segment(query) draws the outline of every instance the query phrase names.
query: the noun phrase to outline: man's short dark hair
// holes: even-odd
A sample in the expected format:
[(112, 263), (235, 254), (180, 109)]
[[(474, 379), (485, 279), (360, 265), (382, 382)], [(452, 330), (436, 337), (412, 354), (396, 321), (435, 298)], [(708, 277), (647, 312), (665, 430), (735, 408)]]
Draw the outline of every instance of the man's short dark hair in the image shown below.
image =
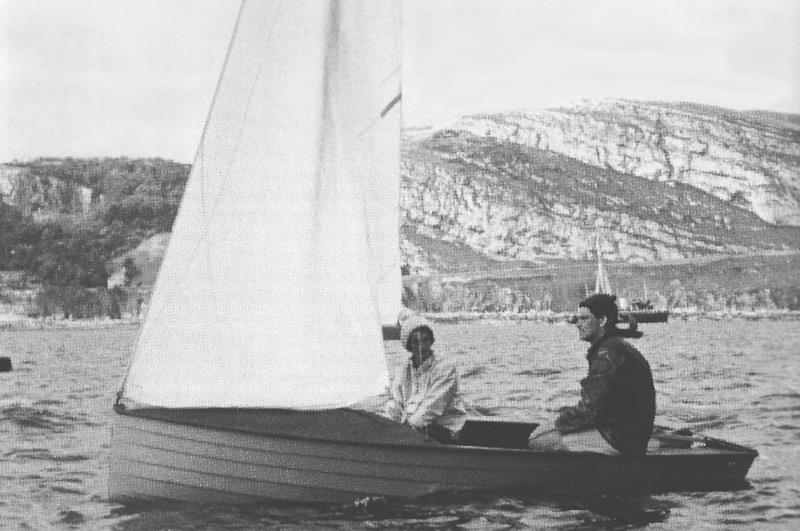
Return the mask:
[(579, 307), (585, 307), (598, 319), (606, 316), (607, 322), (605, 326), (608, 328), (613, 327), (618, 323), (619, 315), (618, 308), (616, 304), (616, 296), (607, 294), (595, 294), (588, 297), (579, 303)]

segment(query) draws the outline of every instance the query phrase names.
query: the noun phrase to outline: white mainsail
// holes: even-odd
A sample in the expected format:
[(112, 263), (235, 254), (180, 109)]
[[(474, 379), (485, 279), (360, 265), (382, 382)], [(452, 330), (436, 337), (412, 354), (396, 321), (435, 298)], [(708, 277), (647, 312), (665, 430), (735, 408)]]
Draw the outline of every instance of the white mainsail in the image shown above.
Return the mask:
[(167, 407), (252, 407), (318, 409), (346, 406), (383, 391), (388, 380), (380, 325), (396, 322), (400, 307), (398, 220), (400, 120), (399, 0), (311, 0), (269, 1), (253, 0), (244, 2), (203, 136), (124, 386), (123, 397), (142, 404)]

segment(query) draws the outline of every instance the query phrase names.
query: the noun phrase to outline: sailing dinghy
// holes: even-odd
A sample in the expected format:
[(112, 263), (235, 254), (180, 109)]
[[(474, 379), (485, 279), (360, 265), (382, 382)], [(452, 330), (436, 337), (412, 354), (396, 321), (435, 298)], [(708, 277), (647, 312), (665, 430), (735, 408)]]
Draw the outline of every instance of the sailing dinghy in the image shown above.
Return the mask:
[(270, 499), (310, 502), (344, 502), (368, 495), (413, 497), (441, 490), (489, 490), (546, 492), (606, 492), (722, 489), (740, 487), (756, 451), (717, 440), (688, 441), (684, 448), (656, 443), (646, 457), (632, 458), (589, 452), (532, 452), (525, 448), (528, 425), (517, 440), (490, 441), (507, 424), (485, 419), (460, 445), (442, 445), (408, 427), (351, 406), (383, 392), (388, 382), (381, 329), (396, 322), (400, 307), (398, 223), (400, 121), (399, 0), (295, 0), (282, 2), (244, 1), (171, 238), (116, 406), (111, 442), (109, 499), (122, 502), (161, 499), (213, 502), (242, 502)]

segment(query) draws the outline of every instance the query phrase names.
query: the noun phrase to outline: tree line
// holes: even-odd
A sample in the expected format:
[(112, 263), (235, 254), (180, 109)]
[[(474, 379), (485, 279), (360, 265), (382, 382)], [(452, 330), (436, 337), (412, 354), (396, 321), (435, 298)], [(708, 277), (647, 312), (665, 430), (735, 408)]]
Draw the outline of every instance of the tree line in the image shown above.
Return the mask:
[(16, 178), (19, 184), (26, 182), (50, 183), (55, 180), (89, 188), (92, 193), (91, 205), (87, 212), (65, 211), (57, 205), (46, 215), (41, 215), (42, 206), (36, 214), (26, 212), (22, 205), (11, 205), (0, 202), (0, 270), (22, 270), (38, 278), (44, 285), (52, 287), (93, 288), (105, 287), (109, 273), (106, 268), (109, 261), (134, 247), (144, 239), (157, 233), (170, 231), (191, 166), (160, 159), (103, 158), (99, 159), (42, 159), (15, 165), (23, 170)]

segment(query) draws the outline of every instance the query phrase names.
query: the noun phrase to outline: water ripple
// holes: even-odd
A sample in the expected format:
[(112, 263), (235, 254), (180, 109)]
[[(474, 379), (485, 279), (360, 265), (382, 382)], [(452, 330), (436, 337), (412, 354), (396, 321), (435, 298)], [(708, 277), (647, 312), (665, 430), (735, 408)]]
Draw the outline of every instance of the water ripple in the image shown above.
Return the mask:
[[(320, 529), (374, 530), (379, 529), (625, 529), (663, 526), (669, 529), (707, 529), (723, 527), (791, 529), (800, 527), (799, 485), (800, 394), (796, 385), (796, 346), (799, 339), (797, 323), (679, 322), (649, 328), (637, 345), (651, 363), (657, 388), (657, 423), (678, 427), (689, 426), (694, 431), (755, 447), (761, 453), (750, 472), (751, 490), (719, 493), (673, 493), (650, 497), (558, 500), (500, 494), (443, 496), (409, 502), (379, 501), (364, 507), (283, 507), (278, 504), (262, 504), (248, 508), (181, 504), (133, 506), (121, 512), (106, 500), (110, 406), (135, 338), (135, 328), (3, 332), (3, 347), (13, 349), (21, 371), (12, 375), (17, 386), (0, 394), (0, 455), (4, 470), (0, 521), (15, 528), (174, 529), (247, 529), (272, 527), (289, 530)], [(537, 324), (485, 326), (484, 324), (437, 325), (437, 342), (459, 368), (468, 405), (478, 414), (508, 418), (551, 416), (561, 406), (574, 405), (580, 398), (579, 380), (586, 374), (585, 346), (559, 327)], [(397, 365), (408, 356), (397, 344), (388, 342), (389, 365)]]
[(461, 373), (461, 377), (465, 379), (479, 376), (486, 373), (488, 367), (484, 366), (477, 366)]
[(60, 432), (73, 430), (77, 420), (82, 420), (75, 416), (68, 414), (55, 412), (48, 409), (27, 406), (15, 405), (0, 408), (0, 422), (4, 421), (8, 421), (20, 428), (30, 428)]
[(46, 448), (20, 448), (13, 449), (3, 454), (4, 457), (18, 459), (37, 460), (50, 461), (58, 463), (64, 463), (77, 462), (91, 460), (93, 456), (78, 454), (55, 454)]
[(71, 510), (64, 510), (59, 513), (58, 523), (72, 525), (77, 525), (82, 524), (86, 521), (84, 515), (77, 511)]
[(51, 486), (50, 489), (51, 491), (56, 493), (71, 494), (85, 494), (84, 490), (72, 488), (57, 486)]

